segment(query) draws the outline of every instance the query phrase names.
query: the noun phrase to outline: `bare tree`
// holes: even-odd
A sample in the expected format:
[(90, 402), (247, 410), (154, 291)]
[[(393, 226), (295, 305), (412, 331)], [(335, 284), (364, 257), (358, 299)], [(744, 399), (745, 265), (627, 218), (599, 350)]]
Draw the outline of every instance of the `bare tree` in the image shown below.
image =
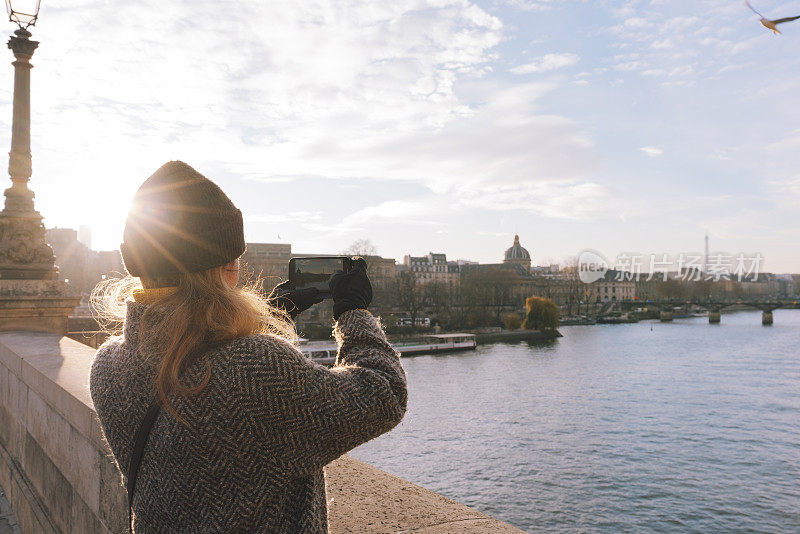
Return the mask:
[(433, 281), (422, 286), (421, 297), (423, 306), (433, 314), (437, 318), (445, 311), (449, 308), (449, 301), (450, 294), (447, 285), (442, 282)]
[(464, 308), (464, 312), (468, 326), (485, 326), (501, 324), (501, 316), (504, 311), (511, 311), (520, 307), (523, 301), (515, 289), (521, 286), (521, 280), (518, 272), (509, 268), (471, 272), (462, 277), (458, 293), (458, 305)]
[(562, 275), (559, 281), (561, 286), (563, 301), (566, 308), (566, 313), (568, 316), (572, 315), (574, 306), (580, 312), (580, 301), (587, 298), (587, 286), (579, 279), (579, 272), (578, 257), (572, 256), (565, 259), (560, 266)]
[(411, 316), (412, 322), (416, 320), (422, 303), (422, 296), (414, 273), (410, 271), (404, 271), (399, 273), (394, 281), (394, 292), (395, 302), (400, 308)]
[(353, 256), (377, 256), (377, 248), (367, 239), (357, 239), (348, 247), (342, 251), (342, 255)]

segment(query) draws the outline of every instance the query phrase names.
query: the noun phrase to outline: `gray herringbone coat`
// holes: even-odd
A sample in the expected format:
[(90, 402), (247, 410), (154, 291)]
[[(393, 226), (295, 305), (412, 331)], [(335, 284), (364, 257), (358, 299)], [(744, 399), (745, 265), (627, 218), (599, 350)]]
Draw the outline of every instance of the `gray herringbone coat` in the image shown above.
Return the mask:
[[(344, 312), (334, 330), (340, 347), (336, 367), (329, 369), (312, 363), (291, 345), (271, 335), (252, 335), (211, 351), (185, 371), (184, 384), (199, 383), (207, 361), (211, 369), (211, 381), (200, 395), (192, 398), (170, 397), (172, 406), (192, 424), (190, 430), (163, 409), (154, 425), (140, 467), (134, 503), (136, 533), (295, 532), (310, 533), (327, 532), (327, 521), (323, 466), (355, 447), (392, 429), (404, 416), (407, 397), (405, 376), (396, 353), (390, 346), (377, 320), (364, 310)], [(103, 430), (121, 473), (127, 472), (134, 435), (152, 399), (156, 369), (137, 353), (139, 321), (145, 306), (129, 302), (123, 340), (111, 340), (99, 348), (91, 369), (90, 391)]]

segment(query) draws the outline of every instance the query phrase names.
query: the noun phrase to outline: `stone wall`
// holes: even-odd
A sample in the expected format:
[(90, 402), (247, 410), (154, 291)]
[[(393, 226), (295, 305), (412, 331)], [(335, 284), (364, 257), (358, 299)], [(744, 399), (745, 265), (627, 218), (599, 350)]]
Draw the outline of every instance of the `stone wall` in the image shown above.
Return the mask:
[(71, 339), (54, 334), (9, 332), (0, 334), (0, 484), (4, 488), (24, 534), (64, 532), (87, 533), (124, 532), (127, 515), (125, 495), (118, 472), (111, 461), (96, 418), (88, 389), (88, 371), (94, 354), (93, 350)]
[[(101, 432), (88, 389), (88, 376), (94, 350), (70, 338), (48, 333), (4, 332), (0, 334), (0, 481), (24, 534), (77, 533), (122, 533), (126, 531), (127, 509), (126, 494)], [(332, 534), (351, 532), (377, 533), (402, 531), (492, 533), (521, 531), (460, 504), (345, 456), (327, 468), (330, 530)]]

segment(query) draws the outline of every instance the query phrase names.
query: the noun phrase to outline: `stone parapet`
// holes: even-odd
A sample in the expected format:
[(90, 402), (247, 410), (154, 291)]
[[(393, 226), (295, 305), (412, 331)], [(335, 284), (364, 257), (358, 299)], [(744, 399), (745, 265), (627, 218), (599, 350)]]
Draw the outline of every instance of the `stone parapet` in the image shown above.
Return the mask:
[[(95, 350), (69, 338), (50, 333), (20, 332), (0, 332), (0, 485), (4, 489), (23, 532), (27, 534), (52, 533), (126, 533), (127, 507), (126, 493), (101, 432), (88, 387), (88, 376)], [(402, 532), (447, 533), (500, 533), (521, 531), (456, 502), (344, 455), (326, 468), (330, 534)]]
[(68, 330), (68, 316), (80, 302), (80, 297), (72, 294), (65, 282), (57, 280), (13, 280), (0, 279), (0, 331), (20, 331), (47, 332), (64, 335)]

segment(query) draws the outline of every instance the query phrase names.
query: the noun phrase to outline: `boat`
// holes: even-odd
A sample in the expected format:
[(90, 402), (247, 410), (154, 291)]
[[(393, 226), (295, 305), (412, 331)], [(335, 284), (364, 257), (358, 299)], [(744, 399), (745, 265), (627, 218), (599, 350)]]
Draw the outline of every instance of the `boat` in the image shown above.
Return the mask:
[(338, 351), (338, 347), (334, 341), (311, 341), (301, 338), (299, 341), (298, 349), (306, 356), (316, 363), (323, 365), (332, 366), (336, 361)]
[(622, 324), (635, 323), (639, 320), (630, 316), (626, 313), (622, 314), (618, 314), (602, 316), (597, 319), (597, 324)]
[(423, 336), (420, 340), (409, 341), (404, 343), (396, 343), (392, 345), (403, 356), (467, 350), (474, 350), (477, 345), (474, 333), (450, 333), (448, 334), (435, 334)]
[(560, 326), (575, 325), (593, 325), (597, 323), (596, 319), (585, 316), (572, 316), (561, 318), (559, 322)]
[[(434, 334), (424, 336), (420, 339), (403, 343), (393, 343), (392, 346), (403, 356), (467, 350), (474, 350), (477, 345), (474, 333), (451, 333), (449, 334)], [(329, 366), (335, 364), (338, 351), (338, 347), (334, 341), (311, 341), (300, 338), (298, 348), (302, 353), (316, 363)]]

